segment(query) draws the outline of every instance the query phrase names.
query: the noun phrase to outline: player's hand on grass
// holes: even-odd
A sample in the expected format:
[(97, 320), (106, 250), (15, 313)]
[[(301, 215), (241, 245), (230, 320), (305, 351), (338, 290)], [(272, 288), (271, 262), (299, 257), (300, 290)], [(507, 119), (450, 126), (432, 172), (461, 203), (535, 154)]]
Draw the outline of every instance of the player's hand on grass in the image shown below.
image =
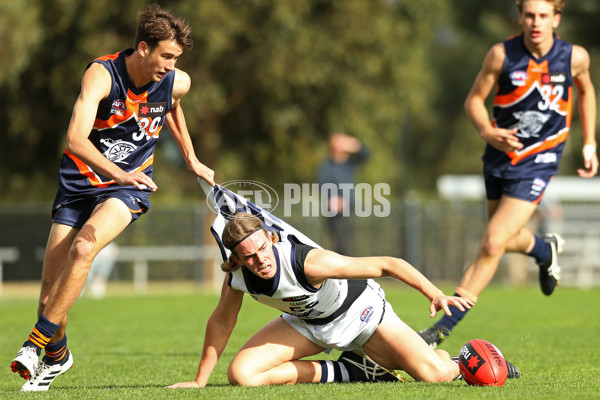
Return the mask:
[(444, 311), (446, 315), (452, 315), (449, 309), (450, 305), (456, 306), (459, 310), (464, 311), (471, 308), (475, 304), (471, 301), (463, 297), (451, 296), (442, 295), (434, 298), (430, 306), (430, 317), (433, 318), (437, 313), (437, 311), (442, 310)]
[(200, 388), (201, 386), (195, 381), (191, 381), (189, 382), (182, 382), (171, 384), (173, 385), (166, 386), (166, 388), (174, 389), (181, 388)]

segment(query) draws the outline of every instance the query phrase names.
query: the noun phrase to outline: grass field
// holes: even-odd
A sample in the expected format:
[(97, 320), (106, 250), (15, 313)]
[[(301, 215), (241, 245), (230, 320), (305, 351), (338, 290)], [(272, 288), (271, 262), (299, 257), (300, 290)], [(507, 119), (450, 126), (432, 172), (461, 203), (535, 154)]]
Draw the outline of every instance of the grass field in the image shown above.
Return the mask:
[[(477, 338), (489, 340), (498, 346), (507, 358), (521, 369), (522, 379), (509, 381), (501, 388), (470, 387), (461, 381), (446, 384), (406, 383), (299, 385), (287, 387), (242, 388), (229, 386), (226, 377), (227, 365), (241, 345), (259, 328), (278, 314), (274, 311), (260, 305), (247, 296), (236, 329), (206, 388), (171, 390), (162, 387), (177, 381), (190, 380), (195, 376), (201, 352), (205, 324), (218, 300), (218, 295), (198, 293), (164, 293), (139, 296), (115, 293), (100, 301), (82, 297), (70, 313), (69, 345), (75, 359), (74, 369), (57, 379), (48, 393), (19, 393), (23, 381), (10, 371), (9, 364), (35, 322), (36, 298), (31, 296), (5, 297), (0, 299), (0, 398), (105, 399), (293, 399), (354, 399), (358, 398), (381, 399), (577, 399), (600, 398), (600, 344), (598, 338), (600, 319), (597, 314), (600, 303), (600, 289), (584, 290), (560, 287), (553, 296), (547, 298), (536, 288), (510, 288), (490, 287), (485, 291), (476, 307), (442, 346), (454, 356), (467, 340)], [(417, 293), (402, 286), (384, 281), (388, 299), (405, 322), (417, 329), (430, 325), (427, 301)], [(322, 354), (320, 358), (336, 358), (339, 353), (329, 356)]]

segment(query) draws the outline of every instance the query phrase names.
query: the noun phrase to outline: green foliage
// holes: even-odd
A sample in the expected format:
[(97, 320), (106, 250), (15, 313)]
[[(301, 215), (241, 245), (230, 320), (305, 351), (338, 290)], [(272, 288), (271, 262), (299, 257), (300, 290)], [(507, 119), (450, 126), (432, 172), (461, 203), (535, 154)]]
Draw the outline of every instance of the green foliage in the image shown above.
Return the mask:
[[(591, 305), (600, 302), (600, 291), (561, 288), (548, 299), (536, 288), (513, 289), (489, 287), (475, 307), (442, 347), (454, 356), (468, 339), (483, 338), (497, 345), (506, 357), (518, 366), (522, 373), (522, 379), (509, 381), (501, 388), (470, 387), (461, 381), (444, 384), (409, 383), (296, 385), (250, 388), (229, 386), (226, 376), (227, 365), (246, 340), (266, 323), (278, 315), (275, 311), (246, 298), (234, 333), (205, 389), (164, 390), (172, 382), (194, 379), (202, 350), (204, 328), (208, 318), (218, 301), (218, 295), (202, 293), (187, 293), (134, 296), (109, 291), (110, 296), (102, 300), (80, 299), (70, 313), (69, 344), (76, 360), (73, 369), (56, 380), (48, 393), (37, 393), (34, 397), (42, 399), (232, 399), (276, 399), (289, 398), (318, 399), (394, 398), (413, 399), (543, 399), (570, 399), (597, 398), (600, 391), (600, 371), (597, 361), (597, 333), (600, 328), (600, 320), (593, 318)], [(0, 398), (20, 398), (18, 390), (23, 381), (7, 367), (34, 322), (36, 301), (33, 295), (27, 299), (3, 298), (0, 307), (3, 334), (0, 340)], [(430, 324), (427, 300), (413, 290), (390, 282), (385, 287), (387, 297), (401, 318), (412, 327), (419, 329)], [(319, 354), (314, 359), (336, 359), (339, 353)]]
[[(199, 150), (209, 147), (209, 157), (220, 157), (217, 170), (222, 179), (257, 179), (275, 184), (283, 182), (313, 181), (316, 165), (324, 155), (323, 143), (332, 130), (344, 130), (361, 138), (378, 151), (368, 174), (371, 179), (395, 182), (403, 172), (397, 158), (399, 123), (424, 106), (432, 81), (425, 58), (434, 32), (425, 26), (435, 25), (441, 16), (444, 2), (427, 0), (416, 5), (385, 2), (300, 0), (292, 2), (268, 2), (260, 1), (238, 2), (206, 1), (187, 12), (198, 39), (193, 56), (181, 60), (200, 89), (186, 104), (186, 109), (197, 118), (188, 123), (205, 137)], [(273, 177), (273, 169), (281, 172)]]
[[(318, 163), (325, 157), (326, 136), (339, 129), (362, 138), (373, 151), (374, 156), (362, 170), (361, 181), (390, 183), (395, 197), (411, 189), (432, 191), (436, 177), (444, 173), (479, 173), (483, 143), (464, 115), (462, 104), (489, 46), (519, 32), (513, 0), (493, 1), (461, 0), (450, 3), (442, 0), (401, 1), (397, 0), (303, 0), (285, 1), (263, 0), (167, 0), (158, 2), (188, 19), (194, 30), (195, 48), (183, 55), (177, 65), (192, 76), (192, 89), (182, 102), (199, 158), (216, 170), (219, 183), (233, 179), (256, 179), (277, 187), (284, 182), (313, 182)], [(81, 2), (74, 0), (14, 0), (0, 3), (0, 64), (3, 72), (0, 76), (0, 125), (4, 129), (0, 139), (0, 192), (4, 201), (50, 201), (55, 193), (57, 164), (64, 149), (64, 138), (85, 66), (94, 58), (132, 46), (136, 12), (150, 0)], [(593, 0), (568, 2), (559, 33), (570, 41), (584, 45), (591, 52), (594, 82), (600, 80), (600, 31), (596, 22), (600, 6)], [(162, 189), (154, 197), (176, 201), (197, 195), (197, 185), (170, 144), (161, 143), (157, 156), (157, 181)], [(573, 133), (562, 168), (565, 174), (573, 173), (580, 163), (580, 130), (575, 118)]]

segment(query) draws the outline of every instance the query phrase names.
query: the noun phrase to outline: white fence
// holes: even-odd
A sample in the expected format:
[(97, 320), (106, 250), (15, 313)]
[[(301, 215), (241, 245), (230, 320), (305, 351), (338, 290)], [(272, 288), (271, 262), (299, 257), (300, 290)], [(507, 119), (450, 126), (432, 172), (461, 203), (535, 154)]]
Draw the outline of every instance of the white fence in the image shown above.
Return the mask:
[[(563, 252), (559, 257), (559, 264), (561, 268), (561, 285), (584, 287), (600, 286), (600, 178), (585, 179), (578, 177), (565, 177), (557, 176), (550, 181), (539, 208), (544, 219), (546, 231), (559, 233), (565, 240), (565, 247)], [(482, 176), (473, 175), (453, 176), (441, 176), (438, 182), (438, 190), (441, 196), (451, 201), (480, 200), (485, 199), (485, 190)]]
[[(414, 197), (392, 201), (391, 214), (388, 218), (355, 218), (354, 256), (385, 255), (405, 258), (435, 282), (458, 283), (465, 267), (474, 259), (486, 223), (485, 216), (483, 181), (480, 176), (442, 177), (438, 183), (441, 199), (423, 200)], [(136, 292), (144, 292), (151, 280), (187, 280), (219, 290), (223, 275), (219, 267), (221, 259), (208, 228), (213, 217), (203, 202), (197, 204), (168, 207), (154, 207), (148, 215), (128, 227), (117, 239), (119, 254), (111, 279), (132, 281)], [(540, 208), (544, 213), (554, 208), (545, 218), (546, 230), (558, 232), (566, 239), (565, 250), (558, 260), (563, 270), (561, 284), (567, 286), (600, 286), (600, 179), (564, 178), (557, 177), (552, 180)], [(38, 281), (41, 274), (41, 262), (49, 228), (48, 204), (34, 206), (24, 205), (0, 205), (0, 295), (3, 281)], [(538, 285), (535, 263), (529, 258), (516, 255), (504, 257), (494, 282)], [(295, 216), (286, 220), (324, 247), (329, 247), (330, 243), (323, 219)], [(526, 276), (515, 277), (524, 271)]]
[(2, 295), (3, 289), (3, 284), (2, 280), (3, 274), (3, 266), (5, 262), (10, 263), (16, 262), (19, 259), (20, 253), (17, 247), (0, 247), (0, 296)]

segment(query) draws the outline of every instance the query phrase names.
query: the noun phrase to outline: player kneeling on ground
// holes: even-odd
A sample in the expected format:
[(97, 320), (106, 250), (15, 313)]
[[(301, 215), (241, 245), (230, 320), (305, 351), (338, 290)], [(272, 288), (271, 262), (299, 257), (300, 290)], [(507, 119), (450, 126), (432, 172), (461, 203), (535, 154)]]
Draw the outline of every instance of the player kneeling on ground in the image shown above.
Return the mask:
[[(401, 321), (385, 298), (384, 292), (372, 278), (392, 277), (402, 281), (424, 294), (431, 301), (430, 312), (433, 317), (440, 309), (447, 313), (450, 304), (464, 310), (473, 304), (463, 297), (446, 296), (425, 277), (404, 260), (390, 257), (346, 257), (333, 252), (293, 242), (280, 241), (278, 235), (264, 228), (260, 219), (248, 213), (237, 213), (224, 227), (221, 243), (232, 252), (223, 269), (227, 274), (223, 283), (220, 301), (208, 321), (201, 360), (195, 381), (174, 383), (168, 388), (201, 387), (205, 386), (235, 326), (245, 292), (261, 303), (283, 311), (283, 315), (273, 320), (256, 333), (235, 356), (228, 369), (228, 379), (231, 384), (249, 386), (304, 383), (366, 381), (396, 381), (402, 379), (393, 370), (404, 370), (416, 380), (431, 382), (447, 382), (459, 377), (459, 366), (446, 351), (431, 349), (415, 331)], [(332, 348), (343, 352), (337, 361), (300, 360)]]

